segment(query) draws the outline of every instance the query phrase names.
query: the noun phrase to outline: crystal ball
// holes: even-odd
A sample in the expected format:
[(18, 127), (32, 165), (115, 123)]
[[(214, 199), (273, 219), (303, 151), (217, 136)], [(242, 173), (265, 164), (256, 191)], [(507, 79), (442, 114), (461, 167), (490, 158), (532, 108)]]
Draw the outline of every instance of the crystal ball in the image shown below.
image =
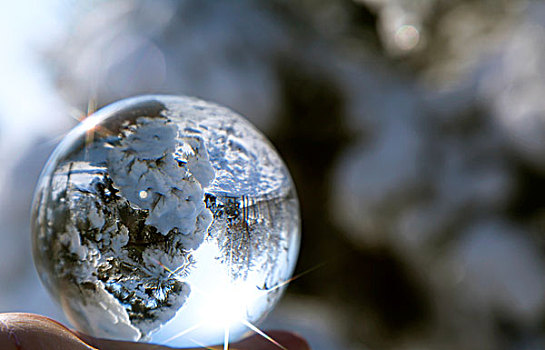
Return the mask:
[(260, 322), (279, 300), (294, 270), (300, 243), (300, 220), (298, 200), (288, 169), (267, 139), (243, 117), (226, 108), (191, 97), (150, 95), (121, 100), (94, 113), (69, 132), (53, 153), (40, 176), (34, 198), (32, 213), (33, 254), (38, 273), (44, 285), (61, 306), (70, 322), (79, 330), (96, 337), (112, 339), (149, 342), (178, 347), (210, 345), (238, 339)]

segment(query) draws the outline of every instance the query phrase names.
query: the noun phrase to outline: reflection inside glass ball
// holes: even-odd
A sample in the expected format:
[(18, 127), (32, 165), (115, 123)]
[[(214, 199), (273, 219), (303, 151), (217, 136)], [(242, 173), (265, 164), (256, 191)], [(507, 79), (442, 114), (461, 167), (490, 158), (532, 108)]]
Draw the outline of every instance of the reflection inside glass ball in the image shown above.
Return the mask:
[(52, 155), (41, 176), (36, 190), (32, 213), (34, 259), (41, 279), (52, 295), (58, 300), (69, 319), (79, 330), (97, 337), (123, 340), (146, 341), (173, 346), (213, 345), (240, 338), (248, 329), (252, 330), (277, 303), (293, 271), (299, 249), (300, 225), (298, 202), (292, 181), (285, 165), (265, 137), (243, 118), (229, 110), (194, 98), (167, 96), (144, 96), (120, 101), (104, 108), (85, 120), (67, 135)]

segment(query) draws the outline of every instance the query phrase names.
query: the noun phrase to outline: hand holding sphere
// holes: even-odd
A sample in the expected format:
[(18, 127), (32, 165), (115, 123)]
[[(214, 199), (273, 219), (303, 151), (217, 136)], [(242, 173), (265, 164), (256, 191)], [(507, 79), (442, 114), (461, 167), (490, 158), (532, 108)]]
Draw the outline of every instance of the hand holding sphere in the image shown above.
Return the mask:
[(242, 117), (225, 108), (193, 98), (168, 96), (145, 96), (117, 102), (97, 112), (69, 133), (53, 153), (39, 180), (33, 206), (33, 251), (40, 278), (78, 330), (96, 337), (130, 341), (141, 341), (174, 346), (210, 345), (239, 339), (248, 329), (258, 331), (257, 325), (278, 301), (294, 269), (299, 246), (300, 232), (298, 201), (290, 175), (282, 160), (264, 136)]

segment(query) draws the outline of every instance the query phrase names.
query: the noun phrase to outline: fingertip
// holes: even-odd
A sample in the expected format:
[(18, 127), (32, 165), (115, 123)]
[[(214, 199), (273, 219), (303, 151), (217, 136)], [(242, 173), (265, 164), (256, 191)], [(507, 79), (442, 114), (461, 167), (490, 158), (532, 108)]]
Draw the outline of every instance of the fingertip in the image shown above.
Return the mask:
[(80, 339), (71, 331), (61, 324), (49, 318), (40, 315), (21, 313), (5, 313), (0, 315), (0, 349), (14, 349), (18, 350), (25, 349), (87, 350), (95, 349), (85, 343)]

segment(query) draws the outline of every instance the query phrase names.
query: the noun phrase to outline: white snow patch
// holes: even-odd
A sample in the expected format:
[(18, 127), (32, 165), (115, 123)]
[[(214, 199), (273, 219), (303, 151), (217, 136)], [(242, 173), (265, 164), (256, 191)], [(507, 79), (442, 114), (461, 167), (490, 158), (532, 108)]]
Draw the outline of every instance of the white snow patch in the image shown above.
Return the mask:
[(200, 137), (178, 137), (178, 127), (167, 119), (142, 117), (137, 119), (137, 124), (132, 125), (123, 131), (123, 137), (109, 149), (107, 162), (110, 175), (123, 196), (140, 208), (150, 210), (146, 223), (155, 227), (164, 235), (174, 229), (187, 236), (186, 247), (192, 249), (199, 245), (211, 221), (209, 210), (205, 207), (203, 187), (213, 180), (214, 172), (209, 162), (207, 151)]
[(103, 284), (100, 281), (95, 284), (95, 289), (79, 289), (82, 296), (74, 298), (66, 297), (61, 301), (62, 305), (68, 302), (69, 306), (64, 308), (72, 322), (85, 332), (92, 333), (95, 337), (119, 340), (138, 340), (141, 336), (140, 332), (136, 327), (132, 326), (128, 314), (122, 305), (109, 293), (104, 288)]

